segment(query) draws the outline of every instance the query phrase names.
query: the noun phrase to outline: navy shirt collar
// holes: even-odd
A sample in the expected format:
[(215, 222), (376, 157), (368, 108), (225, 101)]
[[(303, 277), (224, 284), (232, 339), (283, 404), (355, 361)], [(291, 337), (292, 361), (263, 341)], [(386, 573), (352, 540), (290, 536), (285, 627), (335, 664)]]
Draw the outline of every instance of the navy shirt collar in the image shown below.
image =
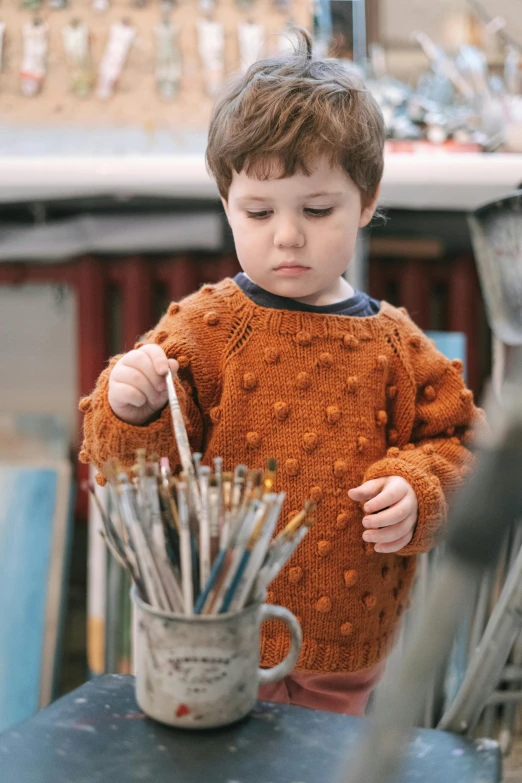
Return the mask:
[(241, 272), (235, 276), (234, 281), (248, 297), (258, 305), (265, 308), (326, 314), (331, 314), (358, 317), (366, 317), (378, 314), (380, 310), (380, 303), (362, 292), (356, 290), (353, 296), (345, 300), (328, 305), (315, 306), (299, 302), (291, 298), (275, 295), (265, 290), (251, 281), (245, 273)]

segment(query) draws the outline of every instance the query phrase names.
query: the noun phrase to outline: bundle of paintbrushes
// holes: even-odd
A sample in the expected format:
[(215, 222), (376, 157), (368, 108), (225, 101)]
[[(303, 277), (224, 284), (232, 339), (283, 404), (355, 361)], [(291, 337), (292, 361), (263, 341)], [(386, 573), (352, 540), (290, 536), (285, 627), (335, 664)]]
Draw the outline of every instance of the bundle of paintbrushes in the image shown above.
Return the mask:
[(246, 466), (238, 465), (233, 473), (222, 472), (222, 458), (214, 458), (214, 469), (200, 464), (201, 455), (191, 453), (183, 420), (170, 374), (167, 378), (174, 429), (183, 471), (174, 478), (167, 458), (156, 459), (139, 449), (136, 463), (129, 475), (113, 458), (102, 468), (114, 497), (117, 514), (110, 516), (99, 505), (107, 545), (120, 564), (128, 569), (142, 599), (157, 609), (187, 614), (214, 614), (238, 611), (253, 601), (262, 601), (268, 585), (277, 575), (304, 538), (310, 526), (314, 504), (310, 502), (273, 538), (286, 494), (273, 492), (277, 464), (269, 459), (265, 470), (248, 471)]

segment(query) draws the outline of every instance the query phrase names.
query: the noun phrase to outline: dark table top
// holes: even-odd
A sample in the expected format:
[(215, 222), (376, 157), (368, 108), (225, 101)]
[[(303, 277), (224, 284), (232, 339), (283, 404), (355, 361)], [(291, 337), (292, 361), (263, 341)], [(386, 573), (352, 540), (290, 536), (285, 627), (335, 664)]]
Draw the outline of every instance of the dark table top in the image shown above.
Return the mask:
[[(145, 717), (136, 704), (134, 696), (134, 678), (127, 676), (108, 675), (94, 679), (18, 726), (0, 735), (0, 783), (133, 783), (138, 780), (159, 783), (326, 783), (334, 780), (342, 758), (356, 750), (358, 737), (364, 728), (363, 719), (283, 705), (260, 703), (250, 717), (232, 726), (214, 730), (195, 731), (172, 729)], [(447, 733), (418, 729), (413, 732), (398, 782), (410, 783), (499, 783), (501, 776), (500, 753), (493, 742), (474, 743)]]

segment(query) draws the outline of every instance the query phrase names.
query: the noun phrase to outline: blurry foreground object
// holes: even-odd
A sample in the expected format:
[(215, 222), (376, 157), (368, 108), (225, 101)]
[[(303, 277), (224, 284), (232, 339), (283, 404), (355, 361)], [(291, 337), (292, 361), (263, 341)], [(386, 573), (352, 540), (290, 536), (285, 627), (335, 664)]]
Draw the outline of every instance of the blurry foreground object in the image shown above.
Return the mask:
[[(458, 495), (451, 512), (444, 560), (440, 567), (422, 618), (418, 622), (413, 638), (387, 689), (378, 695), (374, 715), (356, 758), (346, 762), (339, 779), (351, 783), (380, 783), (395, 780), (410, 727), (419, 722), (427, 684), (440, 669), (448, 655), (462, 619), (467, 612), (480, 576), (496, 562), (506, 533), (520, 520), (522, 505), (522, 483), (519, 476), (522, 459), (522, 312), (522, 223), (520, 219), (520, 192), (501, 201), (481, 208), (470, 217), (471, 230), (491, 326), (498, 340), (511, 346), (500, 396), (491, 397), (488, 412), (493, 434), (479, 452), (477, 470)], [(439, 728), (465, 734), (472, 730), (497, 685), (522, 622), (522, 548), (518, 553), (481, 641), (471, 659), (467, 672), (455, 698), (439, 724)]]

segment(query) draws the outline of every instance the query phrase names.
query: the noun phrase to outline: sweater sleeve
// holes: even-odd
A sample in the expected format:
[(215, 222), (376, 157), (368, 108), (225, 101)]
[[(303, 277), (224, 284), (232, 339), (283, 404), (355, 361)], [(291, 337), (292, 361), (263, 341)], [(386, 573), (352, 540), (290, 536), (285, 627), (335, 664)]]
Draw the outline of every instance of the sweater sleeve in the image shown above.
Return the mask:
[(373, 464), (364, 477), (364, 481), (387, 476), (401, 476), (414, 488), (418, 502), (418, 519), (412, 541), (400, 551), (400, 555), (413, 555), (428, 551), (440, 542), (445, 530), (448, 500), (474, 465), (474, 458), (468, 447), (473, 439), (473, 428), (484, 423), (484, 413), (474, 405), (472, 392), (466, 388), (462, 378), (462, 364), (459, 360), (449, 361), (434, 346), (432, 342), (408, 320), (404, 329), (395, 329), (391, 343), (395, 354), (395, 380), (391, 387), (390, 424), (388, 435), (389, 448), (386, 457)]
[[(205, 420), (219, 393), (222, 355), (227, 333), (226, 313), (201, 307), (199, 299), (203, 294), (196, 294), (180, 304), (173, 303), (154, 330), (146, 334), (144, 343), (137, 343), (135, 349), (147, 342), (153, 342), (161, 346), (168, 357), (178, 360), (179, 371), (175, 379), (175, 385), (185, 421), (192, 451), (202, 451), (205, 428)], [(108, 388), (110, 373), (121, 356), (114, 356), (101, 374), (92, 393), (80, 401), (79, 409), (84, 413), (84, 439), (79, 457), (82, 462), (90, 463), (99, 468), (109, 457), (117, 457), (125, 468), (135, 463), (135, 451), (143, 447), (147, 452), (169, 457), (172, 466), (178, 466), (180, 461), (173, 434), (169, 405), (165, 407), (158, 416), (146, 425), (137, 426), (122, 421), (114, 414), (108, 400)], [(97, 482), (104, 484), (103, 477), (98, 473)]]

